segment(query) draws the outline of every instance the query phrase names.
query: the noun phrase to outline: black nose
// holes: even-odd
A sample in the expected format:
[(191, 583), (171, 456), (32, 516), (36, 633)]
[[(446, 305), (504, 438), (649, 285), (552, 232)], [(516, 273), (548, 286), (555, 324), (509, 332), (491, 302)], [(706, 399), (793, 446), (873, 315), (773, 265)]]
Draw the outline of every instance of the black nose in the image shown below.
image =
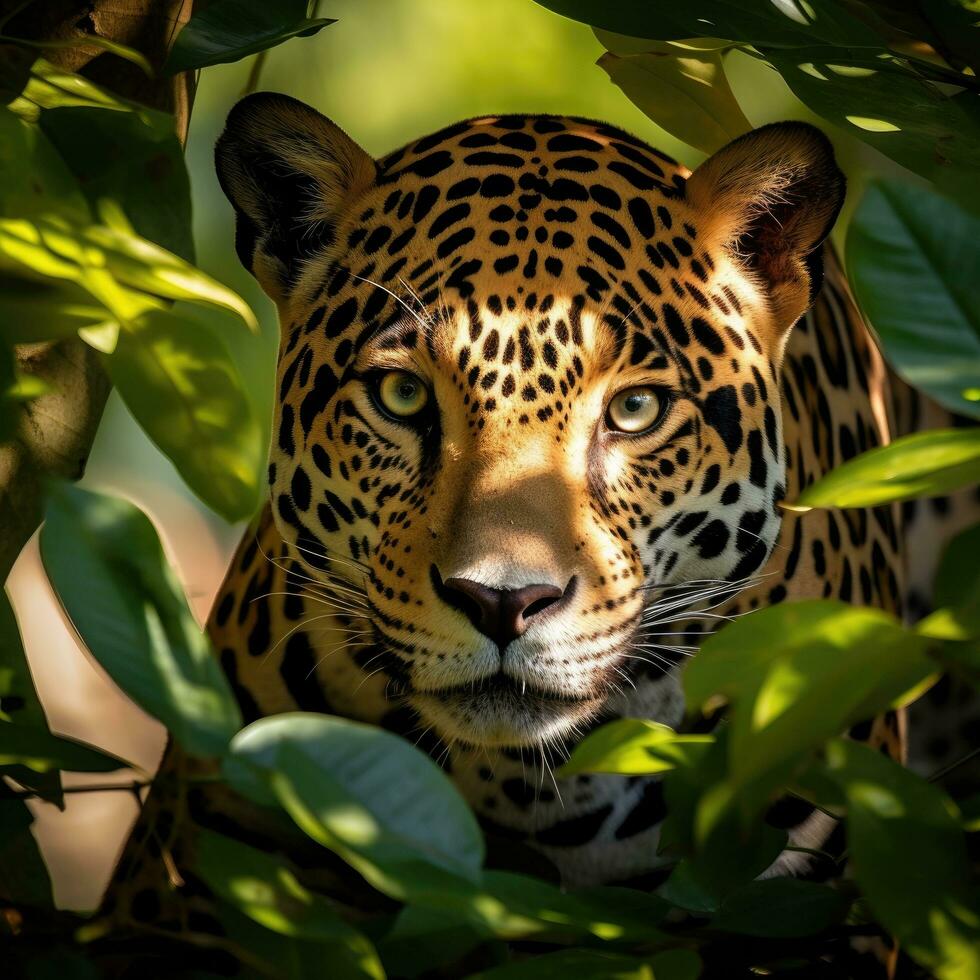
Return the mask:
[[(534, 618), (571, 595), (573, 579), (565, 589), (549, 584), (534, 584), (513, 590), (492, 588), (464, 578), (449, 578), (437, 585), (437, 591), (447, 603), (465, 614), (477, 629), (496, 643), (502, 652), (511, 641), (522, 635), (530, 626)], [(438, 579), (437, 571), (432, 578)]]

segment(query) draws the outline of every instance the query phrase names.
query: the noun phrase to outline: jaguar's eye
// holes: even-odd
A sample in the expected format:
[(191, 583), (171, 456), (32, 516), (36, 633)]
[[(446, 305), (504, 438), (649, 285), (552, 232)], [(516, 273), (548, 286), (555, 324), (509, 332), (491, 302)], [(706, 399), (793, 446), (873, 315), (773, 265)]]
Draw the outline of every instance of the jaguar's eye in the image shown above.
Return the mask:
[(427, 387), (417, 376), (405, 371), (395, 370), (385, 373), (380, 379), (377, 389), (378, 398), (381, 404), (391, 415), (401, 418), (406, 418), (419, 414), (428, 402), (429, 394)]
[(648, 386), (639, 386), (621, 391), (612, 398), (607, 409), (606, 424), (610, 429), (626, 433), (639, 433), (652, 427), (661, 419), (666, 403), (666, 398), (655, 388)]

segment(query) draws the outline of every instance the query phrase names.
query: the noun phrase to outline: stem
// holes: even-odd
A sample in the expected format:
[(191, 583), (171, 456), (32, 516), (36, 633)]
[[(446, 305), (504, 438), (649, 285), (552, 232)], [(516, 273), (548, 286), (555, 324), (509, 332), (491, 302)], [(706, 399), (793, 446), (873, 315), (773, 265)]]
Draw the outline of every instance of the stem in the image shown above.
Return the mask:
[(250, 66), (250, 70), (244, 87), (241, 93), (242, 97), (251, 94), (257, 90), (261, 74), (266, 62), (269, 48), (256, 54), (253, 58)]
[[(97, 783), (66, 787), (61, 790), (64, 795), (103, 792), (112, 792), (123, 791), (136, 794), (142, 789), (152, 787), (164, 781), (161, 777), (147, 780), (135, 780), (117, 783)], [(19, 799), (23, 800), (43, 798), (41, 794), (31, 790), (19, 790), (7, 789), (3, 795), (2, 799)], [(186, 784), (194, 785), (221, 782), (221, 777), (217, 775), (207, 776), (182, 776), (180, 780)]]
[(928, 782), (937, 782), (961, 766), (967, 763), (980, 755), (980, 745), (959, 759), (935, 772), (928, 777)]

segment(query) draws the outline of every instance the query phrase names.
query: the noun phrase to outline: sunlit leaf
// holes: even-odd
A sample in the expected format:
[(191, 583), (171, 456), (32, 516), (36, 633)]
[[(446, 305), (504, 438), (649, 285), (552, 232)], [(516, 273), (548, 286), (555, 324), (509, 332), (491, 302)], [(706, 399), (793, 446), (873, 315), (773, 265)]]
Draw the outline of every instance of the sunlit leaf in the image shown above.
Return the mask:
[[(973, 174), (980, 165), (980, 122), (969, 106), (901, 65), (882, 60), (875, 51), (861, 52), (857, 58), (851, 51), (828, 52), (826, 48), (791, 50), (768, 49), (765, 53), (797, 97), (814, 112), (918, 174), (935, 181), (945, 181), (947, 173)], [(918, 192), (910, 189), (907, 193), (913, 197)]]
[(753, 804), (761, 805), (823, 741), (889, 707), (937, 671), (926, 653), (929, 641), (903, 629), (891, 616), (880, 610), (852, 606), (836, 601), (813, 600), (778, 604), (730, 624), (708, 639), (684, 671), (683, 682), (687, 702), (694, 707), (720, 697), (732, 703), (729, 737), (730, 776), (737, 788), (750, 793)]
[(103, 772), (114, 771), (128, 764), (76, 741), (55, 736), (45, 729), (0, 720), (0, 766), (22, 765), (37, 772), (43, 773), (58, 769), (83, 772)]
[(313, 18), (309, 16), (311, 5), (307, 0), (280, 0), (276, 4), (255, 0), (215, 0), (194, 14), (178, 35), (169, 55), (165, 68), (172, 73), (236, 61), (274, 46), (295, 36), (310, 36), (336, 21), (328, 18)]
[[(701, 37), (724, 38), (743, 46), (751, 45), (755, 55), (769, 61), (806, 107), (908, 168), (947, 187), (971, 206), (975, 197), (971, 180), (980, 164), (980, 117), (975, 90), (957, 90), (958, 74), (920, 59), (913, 66), (891, 52), (895, 40), (915, 40), (894, 26), (894, 10), (871, 11), (869, 4), (842, 4), (835, 0), (774, 0), (770, 3), (737, 3), (726, 0), (702, 0), (696, 4), (667, 6), (636, 0), (538, 0), (554, 11), (620, 35), (664, 41)], [(660, 103), (652, 111), (665, 111)], [(960, 43), (969, 45), (960, 32)]]
[(617, 773), (627, 775), (640, 775), (664, 772), (689, 759), (691, 746), (703, 745), (714, 741), (711, 735), (679, 735), (667, 726), (643, 719), (619, 719), (608, 723), (588, 735), (574, 749), (570, 758), (561, 768), (559, 775), (564, 777), (587, 772)]
[[(264, 775), (281, 804), (305, 833), (340, 855), (378, 889), (396, 898), (418, 900), (430, 893), (465, 894), (478, 884), (484, 844), (472, 812), (434, 761), (403, 739), (380, 729), (340, 718), (297, 713), (261, 719), (250, 725), (232, 741), (231, 758)], [(252, 783), (233, 767), (225, 775), (241, 793), (254, 794)]]
[(713, 928), (749, 936), (787, 938), (813, 935), (841, 921), (848, 910), (849, 902), (838, 890), (828, 885), (787, 878), (772, 878), (753, 882), (729, 896), (724, 902), (711, 924)]
[(0, 219), (0, 271), (6, 274), (65, 280), (79, 284), (124, 322), (151, 308), (161, 308), (161, 299), (180, 300), (223, 308), (235, 313), (252, 329), (256, 329), (256, 321), (248, 305), (236, 294), (175, 255), (124, 229), (105, 225), (78, 225), (56, 218)]
[[(556, 944), (574, 944), (587, 940), (648, 944), (666, 942), (669, 938), (656, 927), (666, 919), (671, 907), (659, 897), (628, 887), (597, 887), (567, 892), (555, 885), (529, 875), (498, 871), (484, 871), (478, 886), (415, 897), (422, 903), (411, 908), (420, 914), (412, 916), (380, 947), (386, 963), (389, 955), (401, 964), (411, 956), (407, 945), (413, 937), (425, 945), (437, 943), (443, 934), (451, 947), (438, 959), (439, 963), (489, 939), (512, 940), (528, 939)], [(400, 965), (397, 972), (401, 976), (405, 971)]]
[(83, 38), (59, 40), (58, 39), (36, 40), (17, 39), (17, 43), (44, 50), (60, 50), (84, 47), (93, 47), (115, 55), (138, 66), (148, 77), (152, 77), (154, 73), (151, 64), (141, 52), (133, 48), (105, 37), (93, 32), (86, 32)]
[(638, 54), (620, 55), (610, 50), (597, 61), (629, 99), (659, 126), (677, 138), (705, 153), (711, 153), (751, 128), (728, 84), (721, 55), (718, 51), (684, 49), (668, 43), (650, 41), (648, 51)]
[(849, 226), (846, 253), (849, 278), (862, 308), (883, 345), (888, 361), (909, 384), (927, 393), (950, 410), (980, 418), (980, 296), (974, 284), (980, 281), (980, 220), (947, 199), (922, 188), (888, 181), (871, 184)]
[(172, 460), (188, 485), (207, 504), (230, 521), (247, 518), (256, 509), (265, 455), (261, 425), (255, 414), (241, 377), (222, 338), (203, 320), (193, 320), (173, 310), (149, 310), (122, 329), (114, 350), (107, 360), (110, 376), (130, 411), (155, 444)]
[(332, 975), (342, 978), (368, 977), (383, 980), (384, 971), (370, 942), (340, 917), (328, 900), (305, 889), (290, 869), (279, 859), (226, 836), (200, 829), (195, 836), (194, 869), (214, 892), (264, 927), (284, 935), (327, 944)]
[(936, 497), (980, 482), (980, 427), (923, 431), (902, 437), (887, 445), (871, 449), (842, 464), (805, 489), (793, 504), (784, 505), (791, 510), (807, 510), (817, 507), (865, 507), (922, 497)]
[(980, 892), (971, 877), (966, 844), (954, 806), (941, 790), (865, 745), (841, 739), (830, 743), (826, 753), (830, 773), (843, 787), (847, 800), (847, 835), (853, 873), (875, 915), (897, 938), (907, 952), (942, 980), (969, 980), (980, 975)]
[(65, 107), (48, 110), (41, 114), (39, 126), (77, 181), (95, 214), (108, 201), (114, 202), (125, 214), (136, 233), (189, 262), (194, 262), (189, 178), (172, 116), (143, 107), (134, 107), (124, 111), (85, 107)]
[(37, 59), (31, 67), (27, 83), (17, 98), (10, 103), (9, 108), (26, 119), (36, 119), (42, 109), (70, 106), (83, 106), (114, 109), (118, 111), (130, 111), (130, 106), (83, 76), (69, 72), (43, 59)]
[(554, 942), (579, 940), (585, 935), (609, 941), (655, 942), (664, 937), (655, 929), (666, 917), (671, 907), (660, 898), (634, 889), (617, 887), (600, 887), (564, 892), (557, 886), (526, 875), (488, 870), (482, 877), (481, 892), (456, 907), (461, 910), (467, 910), (471, 920), (484, 924), (498, 937), (511, 939), (532, 936)]
[(134, 701), (165, 724), (182, 747), (196, 755), (220, 755), (241, 725), (241, 715), (212, 649), (189, 610), (182, 591), (163, 554), (155, 529), (143, 513), (126, 501), (63, 485), (51, 491), (40, 541), (44, 566), (67, 614), (95, 659)]

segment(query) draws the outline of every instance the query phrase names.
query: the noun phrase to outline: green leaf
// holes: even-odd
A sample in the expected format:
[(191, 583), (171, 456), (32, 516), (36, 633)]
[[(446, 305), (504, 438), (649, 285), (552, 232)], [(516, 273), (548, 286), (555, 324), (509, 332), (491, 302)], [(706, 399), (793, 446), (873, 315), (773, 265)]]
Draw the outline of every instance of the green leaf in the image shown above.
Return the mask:
[(129, 764), (77, 741), (56, 736), (42, 728), (31, 727), (0, 720), (0, 766), (13, 765), (22, 765), (36, 772), (43, 773), (58, 769), (82, 772), (107, 772), (116, 770)]
[(83, 225), (109, 201), (125, 214), (137, 233), (192, 263), (194, 257), (189, 180), (173, 116), (118, 99), (79, 76), (63, 73), (41, 60), (33, 66), (31, 81), (19, 103), (21, 108), (0, 108), (0, 168), (8, 178), (0, 194), (0, 216), (22, 218), (55, 213)]
[(179, 585), (165, 559), (154, 527), (143, 513), (125, 501), (89, 492), (73, 486), (52, 488), (41, 535), (41, 552), (45, 569), (69, 618), (96, 660), (132, 699), (166, 725), (182, 748), (202, 757), (222, 754), (241, 723), (240, 712), (208, 640), (195, 622)]
[(907, 383), (925, 392), (952, 411), (980, 418), (980, 296), (971, 283), (980, 282), (980, 220), (945, 198), (919, 187), (888, 181), (877, 181), (870, 186), (849, 225), (846, 253), (849, 280), (863, 310), (880, 339), (889, 362)]
[(664, 772), (688, 761), (691, 751), (689, 747), (710, 744), (714, 738), (709, 735), (679, 735), (667, 726), (643, 719), (619, 719), (604, 725), (590, 734), (575, 747), (570, 758), (561, 768), (558, 774), (563, 777), (594, 772), (642, 775)]
[(13, 904), (45, 909), (53, 908), (53, 899), (49, 875), (30, 828), (34, 818), (23, 800), (17, 799), (4, 781), (0, 779), (0, 901), (7, 901)]
[(977, 588), (980, 583), (980, 567), (977, 560), (980, 553), (980, 522), (957, 534), (946, 546), (933, 585), (933, 606), (938, 607), (965, 607), (977, 601)]
[(712, 921), (712, 927), (723, 931), (759, 937), (790, 938), (814, 935), (842, 921), (848, 910), (849, 902), (839, 891), (828, 885), (788, 878), (772, 878), (753, 882), (733, 893), (724, 901), (718, 914)]
[[(808, 108), (908, 168), (955, 191), (969, 206), (975, 199), (971, 180), (980, 162), (980, 116), (973, 84), (963, 91), (962, 74), (916, 55), (931, 43), (932, 18), (921, 17), (909, 26), (925, 30), (916, 37), (895, 26), (896, 7), (875, 12), (866, 4), (842, 4), (836, 0), (816, 0), (745, 4), (724, 0), (704, 0), (696, 4), (667, 6), (639, 0), (538, 0), (552, 10), (620, 35), (665, 41), (695, 38), (726, 38), (768, 62), (779, 72), (792, 91)], [(658, 103), (651, 117), (659, 123), (656, 113), (671, 109)], [(935, 5), (946, 9), (955, 5), (947, 0)]]
[(942, 791), (865, 745), (839, 739), (827, 745), (828, 770), (843, 788), (847, 799), (847, 832), (853, 873), (875, 915), (899, 940), (906, 952), (942, 980), (970, 980), (980, 975), (980, 893), (971, 877), (966, 845), (954, 805)]
[(258, 329), (254, 315), (246, 303), (236, 294), (177, 256), (134, 234), (125, 227), (123, 216), (107, 208), (106, 216), (111, 218), (113, 225), (77, 225), (60, 218), (0, 219), (0, 270), (8, 274), (75, 282), (83, 287), (123, 323), (148, 309), (162, 307), (161, 299), (182, 300), (225, 309), (238, 315), (250, 329)]
[(26, 217), (55, 213), (80, 221), (90, 220), (91, 216), (86, 202), (73, 175), (57, 151), (37, 126), (26, 121), (6, 107), (0, 105), (0, 173), (4, 174), (0, 186), (0, 217)]
[[(666, 938), (654, 928), (667, 917), (671, 907), (659, 897), (625, 887), (601, 887), (564, 892), (558, 887), (530, 876), (498, 871), (486, 871), (482, 879), (482, 892), (468, 902), (472, 922), (481, 922), (500, 938), (514, 939), (526, 936), (557, 942), (574, 941), (586, 936), (612, 942), (655, 942)], [(468, 906), (460, 902), (456, 908), (463, 909)]]
[[(220, 901), (214, 907), (214, 911), (221, 924), (224, 936), (241, 954), (244, 968), (239, 972), (242, 977), (281, 978), (285, 980), (323, 980), (337, 976), (339, 980), (362, 980), (365, 976), (355, 961), (346, 958), (343, 947), (337, 947), (277, 932), (260, 925), (229, 902)], [(213, 974), (192, 972), (185, 980), (211, 980)], [(174, 978), (180, 980), (185, 977), (182, 972)]]
[[(484, 844), (472, 812), (434, 761), (403, 739), (380, 729), (344, 719), (304, 713), (292, 713), (258, 720), (236, 736), (231, 745), (230, 757), (265, 777), (282, 806), (307, 834), (342, 857), (379, 890), (399, 900), (419, 901), (431, 894), (467, 894), (478, 883)], [(242, 794), (256, 796), (251, 780), (243, 779), (239, 767), (226, 768), (226, 777)], [(260, 793), (256, 801), (265, 804), (267, 797)]]
[(694, 951), (679, 949), (664, 951), (646, 959), (588, 949), (570, 949), (540, 955), (500, 966), (472, 976), (471, 980), (566, 980), (570, 977), (585, 980), (674, 980), (696, 980), (701, 971), (700, 959)]
[(288, 936), (327, 944), (334, 975), (345, 977), (367, 977), (383, 980), (384, 973), (376, 952), (369, 941), (340, 917), (327, 899), (310, 892), (300, 884), (292, 871), (277, 858), (228, 837), (206, 830), (199, 830), (195, 836), (194, 853), (194, 868), (211, 890), (267, 929)]
[(980, 832), (980, 793), (976, 793), (966, 799), (958, 801), (963, 820), (962, 826), (965, 831), (972, 833)]
[(465, 956), (468, 968), (473, 969), (473, 949), (484, 945), (489, 963), (497, 963), (506, 958), (506, 948), (503, 943), (494, 940), (492, 930), (473, 923), (465, 913), (451, 910), (408, 906), (398, 914), (392, 927), (379, 943), (378, 949), (389, 975), (400, 977), (414, 978), (427, 973), (437, 967), (447, 967)]
[(958, 534), (947, 546), (934, 581), (933, 603), (935, 611), (915, 625), (916, 631), (923, 635), (945, 640), (962, 641), (980, 638), (980, 564), (977, 557), (980, 552), (980, 523)]
[(196, 11), (178, 35), (167, 60), (165, 70), (172, 73), (197, 69), (217, 64), (233, 62), (272, 47), (295, 36), (310, 36), (336, 21), (328, 18), (312, 18), (308, 16), (311, 5), (307, 0), (280, 0), (275, 5), (259, 0), (215, 0), (200, 11)]
[(95, 302), (87, 292), (71, 282), (43, 283), (0, 274), (0, 338), (8, 344), (33, 343), (72, 337), (82, 329), (94, 327), (106, 321), (108, 314), (105, 307)]
[(902, 437), (887, 445), (869, 450), (842, 464), (805, 489), (793, 504), (784, 506), (791, 510), (805, 511), (817, 507), (867, 507), (921, 497), (935, 497), (980, 482), (980, 427), (930, 430)]
[(107, 359), (110, 376), (130, 411), (150, 438), (173, 462), (184, 479), (201, 500), (231, 522), (249, 517), (257, 507), (266, 453), (262, 427), (246, 391), (245, 384), (221, 336), (204, 320), (192, 320), (174, 310), (148, 310), (120, 332), (115, 349)]
[[(809, 109), (922, 177), (939, 182), (958, 175), (973, 175), (980, 163), (980, 132), (972, 93), (966, 93), (968, 102), (951, 96), (901, 63), (882, 58), (883, 52), (814, 48), (789, 51), (767, 49), (763, 52), (796, 95)], [(905, 193), (916, 197), (917, 189)]]
[(647, 42), (650, 49), (642, 53), (621, 55), (611, 50), (599, 59), (598, 64), (633, 103), (659, 126), (675, 137), (705, 153), (711, 153), (753, 127), (742, 112), (728, 83), (720, 52), (716, 50), (700, 50), (669, 42)]
[(736, 0), (701, 0), (696, 4), (652, 4), (646, 0), (617, 0), (616, 4), (604, 0), (537, 0), (544, 6), (562, 15), (608, 31), (640, 38), (674, 40), (700, 37), (727, 38), (756, 45), (761, 44), (790, 47), (817, 43), (880, 47), (883, 41), (864, 21), (834, 0), (810, 0), (806, 3), (741, 3)]
[(118, 111), (129, 111), (130, 106), (115, 96), (84, 77), (67, 71), (39, 58), (31, 65), (26, 84), (18, 96), (10, 102), (9, 108), (27, 120), (36, 120), (43, 109), (71, 106), (82, 106), (114, 109)]
[(41, 114), (39, 126), (75, 178), (94, 212), (106, 201), (114, 202), (125, 214), (136, 233), (188, 261), (194, 262), (189, 178), (172, 116), (134, 105), (125, 111), (87, 107), (67, 107), (52, 109)]
[(146, 76), (152, 78), (154, 74), (152, 66), (145, 56), (140, 52), (133, 48), (91, 32), (86, 32), (83, 36), (76, 39), (56, 40), (29, 40), (21, 38), (9, 39), (18, 44), (45, 50), (60, 50), (84, 47), (93, 47), (115, 55), (134, 64), (142, 70)]
[[(601, 887), (565, 892), (555, 885), (527, 875), (498, 871), (484, 871), (479, 884), (417, 897), (422, 904), (410, 906), (425, 913), (413, 921), (411, 934), (428, 934), (431, 942), (437, 941), (437, 933), (448, 932), (447, 940), (459, 951), (493, 937), (507, 941), (527, 938), (555, 944), (572, 944), (587, 940), (648, 945), (668, 941), (668, 936), (655, 928), (668, 916), (671, 907), (657, 896), (625, 887)], [(398, 958), (405, 952), (403, 944), (409, 940), (404, 932), (399, 932), (388, 951)]]
[(729, 732), (725, 726), (716, 729), (714, 743), (700, 748), (693, 761), (664, 774), (663, 781), (667, 813), (661, 828), (660, 854), (683, 857), (658, 893), (663, 899), (679, 907), (698, 912), (714, 912), (727, 896), (757, 878), (777, 859), (787, 842), (786, 833), (759, 820), (746, 822), (738, 811), (734, 792), (728, 778)]
[(903, 629), (891, 616), (877, 609), (854, 607), (837, 601), (815, 600), (784, 603), (761, 610), (729, 625), (708, 639), (684, 670), (683, 683), (688, 705), (698, 706), (720, 697), (733, 703), (729, 733), (730, 778), (750, 810), (763, 804), (772, 792), (787, 781), (813, 750), (851, 725), (887, 709), (937, 671), (926, 653), (929, 641)]

